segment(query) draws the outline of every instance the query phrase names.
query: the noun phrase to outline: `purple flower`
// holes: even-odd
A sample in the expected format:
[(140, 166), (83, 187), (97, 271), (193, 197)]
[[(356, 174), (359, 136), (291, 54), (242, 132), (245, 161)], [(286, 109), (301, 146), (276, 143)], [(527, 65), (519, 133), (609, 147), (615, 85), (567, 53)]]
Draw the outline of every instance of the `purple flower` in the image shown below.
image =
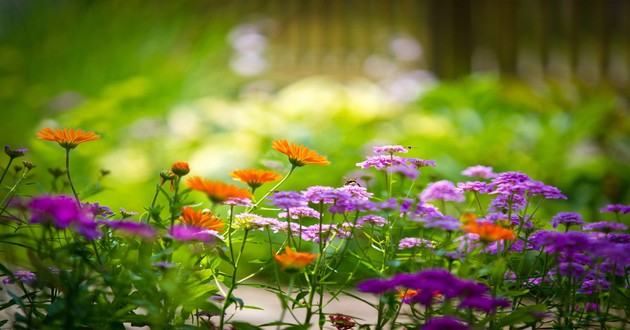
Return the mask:
[(348, 199), (341, 199), (336, 202), (335, 205), (330, 206), (328, 210), (331, 213), (338, 214), (342, 214), (348, 212), (353, 212), (357, 211), (362, 212), (373, 211), (377, 211), (378, 209), (375, 203), (368, 200), (356, 198), (350, 198)]
[(364, 169), (368, 168), (373, 167), (378, 170), (381, 170), (391, 166), (401, 165), (405, 165), (406, 159), (397, 156), (383, 155), (378, 156), (367, 156), (366, 161), (357, 163), (356, 165)]
[(599, 309), (600, 308), (598, 304), (589, 302), (584, 303), (584, 307), (582, 307), (578, 305), (575, 306), (575, 310), (578, 311), (582, 310), (586, 313), (591, 312), (597, 312)]
[(610, 212), (613, 213), (617, 213), (626, 214), (630, 212), (630, 205), (614, 204), (610, 204), (600, 209), (600, 213)]
[(401, 250), (416, 247), (422, 247), (433, 248), (434, 246), (433, 242), (429, 240), (422, 239), (413, 237), (409, 237), (405, 238), (402, 238), (399, 242), (398, 246), (399, 250)]
[(305, 206), (309, 204), (300, 193), (292, 191), (278, 191), (269, 197), (270, 201), (271, 199), (271, 204), (282, 209), (288, 209), (296, 207)]
[(409, 198), (403, 198), (401, 201), (400, 207), (399, 211), (402, 213), (407, 213), (411, 208), (413, 206), (414, 200)]
[(470, 328), (468, 325), (457, 318), (452, 316), (441, 316), (437, 317), (433, 317), (427, 320), (427, 322), (419, 329), (424, 330), (443, 330), (447, 329), (452, 330), (469, 330)]
[(407, 153), (408, 149), (400, 145), (384, 145), (382, 146), (374, 146), (373, 148), (373, 152), (376, 153), (384, 153), (388, 154), (399, 153)]
[(494, 186), (505, 186), (514, 185), (520, 183), (525, 183), (531, 181), (531, 178), (525, 174), (521, 172), (503, 172), (496, 175), (490, 183)]
[(416, 218), (429, 217), (437, 217), (442, 216), (442, 214), (434, 205), (428, 204), (421, 200), (416, 206), (416, 208), (412, 214), (412, 216)]
[(397, 286), (390, 280), (377, 278), (375, 279), (369, 279), (361, 282), (357, 284), (357, 288), (359, 291), (376, 294), (380, 294), (389, 291), (394, 290)]
[(198, 241), (206, 243), (210, 243), (214, 242), (217, 238), (221, 239), (221, 238), (216, 231), (212, 230), (205, 229), (197, 227), (184, 225), (175, 225), (170, 228), (168, 232), (175, 240), (180, 241)]
[[(13, 271), (13, 276), (16, 280), (25, 285), (32, 286), (34, 286), (37, 280), (37, 276), (32, 272), (28, 271), (15, 271), (14, 273)], [(9, 277), (2, 279), (2, 284), (14, 284), (14, 282), (13, 278)]]
[(423, 223), (426, 228), (437, 228), (442, 229), (448, 231), (458, 231), (461, 227), (461, 222), (454, 218), (450, 216), (446, 215), (441, 215), (443, 216), (438, 216), (422, 218), (418, 219), (410, 219), (416, 221)]
[[(317, 211), (309, 207), (305, 206), (290, 208), (289, 213), (292, 219), (300, 219), (305, 217), (309, 217), (319, 219), (321, 214)], [(278, 214), (278, 218), (285, 218), (287, 217), (287, 213), (286, 211)]]
[(495, 197), (491, 202), (488, 210), (493, 211), (504, 212), (508, 212), (511, 206), (512, 212), (518, 212), (523, 210), (529, 203), (520, 195), (514, 194), (510, 195), (504, 194), (500, 194)]
[(599, 222), (589, 223), (584, 225), (583, 228), (585, 230), (602, 232), (603, 233), (610, 233), (616, 231), (624, 231), (628, 229), (628, 228), (625, 224), (613, 222), (601, 221)]
[(478, 166), (473, 166), (469, 167), (461, 172), (462, 175), (475, 178), (486, 179), (492, 178), (496, 176), (497, 175), (493, 172), (493, 168), (488, 166), (476, 165)]
[(392, 211), (398, 208), (398, 202), (396, 198), (390, 198), (386, 200), (377, 204), (378, 209), (382, 211)]
[(490, 314), (494, 312), (497, 308), (501, 307), (505, 308), (511, 306), (511, 305), (507, 300), (503, 299), (484, 296), (473, 295), (465, 298), (459, 304), (458, 308), (463, 309), (476, 309)]
[(395, 165), (397, 166), (388, 167), (386, 171), (389, 174), (393, 174), (397, 173), (412, 180), (414, 180), (418, 178), (420, 173), (419, 172), (416, 168), (407, 166), (408, 165)]
[(161, 262), (158, 262), (151, 264), (151, 266), (164, 269), (168, 269), (176, 267), (176, 265), (175, 264), (164, 261), (159, 261)]
[(601, 292), (605, 292), (609, 291), (610, 287), (610, 282), (602, 278), (596, 279), (588, 279), (583, 281), (581, 287), (577, 291), (584, 294), (592, 294)]
[(550, 221), (554, 228), (557, 228), (559, 224), (569, 227), (572, 225), (579, 225), (581, 226), (584, 222), (580, 214), (572, 212), (560, 212), (553, 217), (551, 221)]
[(435, 161), (433, 160), (426, 160), (415, 158), (406, 158), (406, 160), (409, 164), (414, 166), (417, 168), (428, 167), (430, 166), (435, 167), (437, 166)]
[(97, 230), (98, 223), (93, 220), (93, 209), (90, 207), (82, 208), (78, 206), (75, 200), (67, 196), (60, 195), (58, 196), (41, 196), (35, 197), (28, 203), (31, 210), (31, 216), (30, 221), (33, 223), (49, 224), (59, 229), (64, 229), (72, 226), (76, 231), (87, 239), (92, 240), (101, 236), (101, 233)]
[(352, 195), (348, 192), (341, 193), (336, 189), (332, 187), (324, 186), (313, 186), (306, 189), (308, 190), (302, 192), (302, 195), (305, 200), (316, 204), (321, 202), (326, 203), (332, 203), (341, 197), (349, 198)]
[(486, 194), (491, 192), (492, 191), (492, 187), (488, 184), (484, 182), (478, 181), (468, 181), (470, 182), (462, 183), (457, 183), (458, 190), (459, 188), (461, 192), (477, 192), (482, 194)]
[(557, 187), (551, 186), (538, 181), (531, 181), (526, 184), (528, 188), (528, 194), (531, 196), (542, 196), (547, 199), (562, 199), (566, 200), (567, 198)]
[(12, 159), (24, 156), (28, 149), (26, 148), (11, 149), (11, 147), (9, 146), (5, 146), (5, 153)]
[(576, 231), (570, 231), (565, 233), (561, 232), (545, 231), (540, 231), (533, 234), (530, 238), (534, 249), (539, 249), (544, 247), (544, 251), (548, 253), (568, 254), (572, 255), (584, 251), (588, 251), (592, 245), (592, 240), (587, 233)]
[(357, 227), (360, 227), (366, 224), (366, 223), (370, 223), (376, 226), (381, 227), (387, 224), (387, 220), (381, 216), (375, 215), (365, 215), (358, 218), (357, 223), (356, 222)]
[(115, 214), (114, 213), (111, 209), (110, 207), (105, 206), (98, 203), (83, 203), (82, 206), (83, 209), (92, 214), (92, 217), (96, 217), (99, 216), (105, 218), (106, 218)]
[(345, 185), (337, 189), (341, 194), (340, 196), (336, 197), (337, 199), (341, 197), (345, 197), (347, 195), (344, 193), (349, 193), (349, 196), (353, 198), (363, 199), (366, 200), (372, 197), (374, 193), (367, 192), (367, 188), (359, 186), (351, 185)]
[(465, 197), (461, 193), (454, 185), (453, 183), (447, 180), (441, 180), (428, 185), (419, 196), (422, 201), (439, 200), (452, 201), (461, 202), (465, 200)]
[(123, 219), (125, 219), (138, 214), (138, 212), (127, 211), (126, 209), (122, 208), (120, 208), (120, 214)]
[(563, 276), (568, 276), (576, 278), (581, 278), (586, 272), (586, 270), (584, 266), (580, 264), (572, 262), (562, 262), (557, 265), (557, 273)]
[(252, 200), (248, 198), (238, 197), (231, 197), (222, 203), (222, 204), (227, 205), (241, 206), (248, 207), (253, 205)]
[(156, 229), (146, 223), (142, 223), (130, 221), (103, 221), (100, 223), (113, 229), (113, 230), (120, 231), (126, 234), (139, 237), (145, 240), (151, 240), (157, 238), (157, 234)]

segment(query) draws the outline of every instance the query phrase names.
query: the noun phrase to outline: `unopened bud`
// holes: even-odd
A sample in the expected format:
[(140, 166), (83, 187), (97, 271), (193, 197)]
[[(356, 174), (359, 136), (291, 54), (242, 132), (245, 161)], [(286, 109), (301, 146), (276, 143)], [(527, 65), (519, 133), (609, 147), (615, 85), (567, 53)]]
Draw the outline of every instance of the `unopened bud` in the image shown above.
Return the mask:
[(36, 166), (33, 162), (24, 160), (22, 163), (24, 167), (28, 169), (29, 171), (36, 167)]
[(24, 154), (29, 150), (26, 148), (19, 148), (14, 150), (9, 147), (11, 146), (5, 146), (5, 152), (11, 159), (24, 156)]
[(179, 177), (184, 176), (190, 172), (189, 165), (188, 163), (184, 162), (175, 162), (172, 166), (171, 171)]

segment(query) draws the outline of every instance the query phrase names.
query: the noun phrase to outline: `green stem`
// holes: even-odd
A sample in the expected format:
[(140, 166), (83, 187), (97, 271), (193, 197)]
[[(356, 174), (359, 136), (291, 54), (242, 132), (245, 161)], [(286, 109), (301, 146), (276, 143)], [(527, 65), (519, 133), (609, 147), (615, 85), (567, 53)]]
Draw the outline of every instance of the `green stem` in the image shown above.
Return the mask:
[(229, 289), (226, 295), (224, 303), (221, 312), (219, 329), (223, 329), (225, 322), (225, 312), (230, 304), (232, 303), (231, 296), (237, 285), (236, 277), (239, 263), (241, 258), (243, 254), (244, 248), (246, 244), (248, 234), (248, 230), (245, 230), (242, 244), (238, 255), (236, 259), (237, 260), (233, 260), (234, 264), (234, 267), (232, 275), (232, 281)]
[(5, 176), (8, 171), (8, 168), (9, 170), (11, 164), (12, 164), (14, 158), (10, 158), (9, 162), (4, 171), (1, 178), (0, 179), (0, 184), (1, 184)]
[(259, 204), (268, 196), (287, 180), (291, 175), (297, 166), (293, 165), (290, 170), (288, 174), (281, 180), (272, 188), (267, 191), (256, 203), (246, 210), (246, 213), (250, 213), (252, 210), (256, 209)]
[(66, 172), (69, 183), (78, 205), (81, 206), (80, 200), (74, 186), (71, 178), (69, 162), (70, 154), (71, 149), (67, 148), (66, 149), (65, 160)]

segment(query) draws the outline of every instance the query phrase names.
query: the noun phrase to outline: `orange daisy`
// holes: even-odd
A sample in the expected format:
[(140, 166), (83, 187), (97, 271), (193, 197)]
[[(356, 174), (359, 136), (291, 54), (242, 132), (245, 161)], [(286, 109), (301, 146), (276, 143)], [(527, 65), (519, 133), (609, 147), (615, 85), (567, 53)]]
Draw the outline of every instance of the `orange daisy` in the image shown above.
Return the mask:
[(249, 190), (232, 185), (226, 184), (222, 182), (214, 181), (203, 179), (197, 176), (195, 176), (188, 179), (187, 183), (190, 189), (205, 193), (212, 202), (217, 203), (221, 203), (226, 201), (231, 198), (243, 198), (252, 199), (253, 197)]
[(463, 229), (469, 233), (478, 234), (481, 241), (487, 243), (499, 240), (512, 240), (516, 238), (513, 230), (502, 226), (485, 222), (481, 223), (475, 222), (470, 222), (463, 226)]
[(286, 246), (285, 249), (286, 254), (278, 255), (274, 256), (275, 260), (281, 264), (281, 270), (287, 269), (289, 271), (298, 271), (302, 269), (313, 262), (318, 255), (306, 252), (293, 252), (290, 247)]
[(290, 144), (284, 139), (273, 141), (272, 148), (288, 156), (290, 163), (294, 166), (300, 167), (307, 164), (326, 165), (330, 165), (330, 163), (325, 156), (318, 155), (316, 151), (308, 149), (308, 148), (300, 144), (299, 146), (292, 142)]
[(35, 134), (38, 138), (44, 140), (57, 142), (61, 146), (66, 149), (73, 149), (82, 143), (96, 140), (101, 137), (92, 132), (85, 132), (81, 129), (65, 128), (63, 130), (55, 128), (53, 129), (48, 128), (44, 128), (39, 131)]
[(190, 225), (197, 227), (218, 231), (223, 231), (224, 224), (223, 220), (217, 218), (210, 212), (204, 213), (202, 210), (196, 211), (190, 207), (182, 207), (182, 214), (179, 219), (184, 223)]
[(265, 183), (272, 182), (276, 181), (282, 178), (282, 176), (272, 171), (266, 171), (259, 169), (246, 169), (244, 170), (237, 170), (230, 173), (231, 176), (236, 180), (244, 183), (251, 187), (252, 189), (256, 189)]

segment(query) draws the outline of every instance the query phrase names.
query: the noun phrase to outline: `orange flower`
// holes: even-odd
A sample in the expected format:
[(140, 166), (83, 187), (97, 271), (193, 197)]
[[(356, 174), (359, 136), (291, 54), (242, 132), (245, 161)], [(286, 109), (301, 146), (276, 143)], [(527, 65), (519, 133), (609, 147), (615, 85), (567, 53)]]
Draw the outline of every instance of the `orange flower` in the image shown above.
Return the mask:
[(182, 207), (182, 214), (180, 218), (179, 218), (183, 223), (197, 227), (218, 231), (223, 231), (224, 224), (222, 220), (216, 217), (210, 212), (204, 213), (202, 210), (196, 211), (190, 207)]
[(466, 224), (473, 222), (477, 219), (477, 216), (472, 212), (465, 212), (460, 216), (460, 220)]
[(275, 260), (281, 264), (281, 270), (287, 269), (287, 271), (298, 271), (302, 269), (313, 262), (317, 255), (312, 253), (304, 252), (293, 252), (290, 247), (286, 246), (285, 249), (286, 253), (282, 255), (274, 255)]
[(478, 234), (481, 241), (486, 243), (495, 241), (500, 240), (512, 240), (516, 238), (513, 230), (502, 226), (485, 222), (481, 223), (475, 222), (471, 222), (464, 225), (463, 229), (470, 233)]
[(85, 132), (80, 129), (75, 130), (72, 128), (65, 128), (62, 130), (55, 128), (54, 130), (49, 128), (44, 128), (39, 131), (36, 134), (39, 139), (51, 141), (58, 142), (61, 147), (68, 149), (73, 149), (81, 143), (96, 140), (101, 137), (92, 132)]
[[(401, 298), (401, 302), (403, 303), (410, 304), (415, 296), (422, 292), (422, 290), (406, 289), (402, 289), (395, 295), (399, 298)], [(443, 295), (442, 294), (436, 291), (431, 295), (434, 297), (440, 297)]]
[(231, 198), (243, 198), (252, 199), (252, 194), (246, 189), (240, 188), (234, 185), (231, 185), (220, 182), (203, 179), (197, 176), (195, 176), (188, 179), (187, 182), (188, 186), (193, 190), (204, 192), (213, 203), (221, 203)]
[(286, 140), (282, 139), (272, 142), (272, 148), (288, 156), (290, 163), (294, 166), (300, 167), (309, 164), (326, 165), (330, 165), (330, 163), (326, 158), (326, 156), (322, 156), (318, 155), (316, 151), (308, 149), (302, 145), (297, 146), (293, 141), (290, 145)]
[(172, 166), (171, 171), (177, 175), (178, 177), (184, 176), (190, 172), (189, 164), (185, 162), (175, 162)]
[(282, 178), (282, 176), (272, 171), (266, 171), (259, 169), (248, 169), (244, 170), (237, 170), (230, 173), (231, 176), (236, 180), (244, 183), (248, 185), (253, 189), (259, 188), (262, 184), (276, 181)]

